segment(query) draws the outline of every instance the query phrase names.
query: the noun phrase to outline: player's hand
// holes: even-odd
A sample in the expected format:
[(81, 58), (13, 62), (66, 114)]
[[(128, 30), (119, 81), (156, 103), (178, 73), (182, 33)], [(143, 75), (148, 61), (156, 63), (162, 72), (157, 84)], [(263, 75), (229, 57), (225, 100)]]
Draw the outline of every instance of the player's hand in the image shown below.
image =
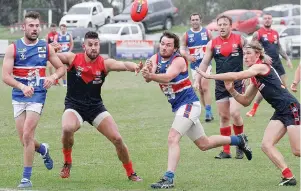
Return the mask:
[(21, 90), (22, 90), (22, 91), (26, 98), (27, 97), (32, 97), (32, 96), (34, 93), (34, 88), (30, 86), (26, 86), (24, 85)]
[(230, 92), (234, 90), (234, 85), (233, 81), (224, 81), (225, 88), (226, 88), (228, 92)]
[(193, 62), (197, 61), (196, 60), (196, 57), (192, 55), (188, 55), (187, 57), (188, 61)]
[(142, 75), (147, 82), (151, 81), (151, 73), (147, 67), (144, 67), (141, 72), (142, 72)]
[(200, 83), (201, 85), (200, 81), (199, 81), (195, 79), (193, 83), (193, 88), (196, 90), (200, 90), (201, 88)]
[(135, 75), (136, 75), (140, 72), (143, 67), (142, 61), (140, 61), (138, 65), (137, 63), (137, 66), (135, 68)]
[(149, 59), (147, 59), (145, 64), (146, 68), (150, 71), (148, 72), (152, 72), (153, 64), (151, 60)]
[(49, 89), (54, 83), (55, 85), (55, 78), (53, 76), (49, 76), (45, 78), (43, 86), (45, 89)]
[(62, 47), (61, 46), (58, 42), (52, 42), (50, 45), (54, 48), (55, 52), (56, 52), (60, 51)]
[(292, 83), (290, 87), (293, 92), (297, 92), (297, 85), (298, 84), (294, 83), (293, 84)]
[(287, 66), (291, 69), (293, 69), (293, 66), (291, 60), (289, 60), (291, 59), (287, 60)]
[(267, 64), (272, 65), (272, 58), (266, 54), (264, 54), (264, 62)]

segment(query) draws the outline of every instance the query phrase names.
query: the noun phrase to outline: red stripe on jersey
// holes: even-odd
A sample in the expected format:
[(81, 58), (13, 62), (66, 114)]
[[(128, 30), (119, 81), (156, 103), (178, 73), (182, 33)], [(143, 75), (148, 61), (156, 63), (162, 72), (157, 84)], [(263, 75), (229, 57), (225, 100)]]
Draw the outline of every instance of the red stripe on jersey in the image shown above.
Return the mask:
[(174, 84), (172, 85), (173, 91), (173, 92), (177, 92), (179, 90), (184, 88), (188, 86), (191, 86), (191, 82), (188, 77), (187, 79), (178, 84)]
[(46, 68), (39, 68), (35, 69), (31, 68), (31, 69), (18, 68), (14, 68), (13, 71), (13, 75), (17, 76), (18, 77), (27, 77), (29, 72), (36, 71), (34, 70), (39, 70), (39, 76), (42, 77), (46, 77)]

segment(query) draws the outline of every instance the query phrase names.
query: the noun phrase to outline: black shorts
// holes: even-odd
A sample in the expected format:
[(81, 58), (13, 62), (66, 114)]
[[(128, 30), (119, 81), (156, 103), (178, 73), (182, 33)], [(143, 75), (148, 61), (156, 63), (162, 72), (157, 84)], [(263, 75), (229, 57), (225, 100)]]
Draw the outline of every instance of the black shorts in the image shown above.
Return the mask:
[[(215, 97), (216, 101), (221, 100), (225, 98), (229, 98), (233, 96), (226, 90), (226, 89), (224, 85), (224, 82), (222, 81), (218, 81), (217, 79), (215, 89)], [(234, 82), (234, 88), (238, 93), (242, 93), (243, 91), (243, 85), (241, 80)]]
[(274, 61), (272, 65), (273, 68), (275, 69), (279, 76), (281, 76), (285, 74), (285, 72), (284, 68), (280, 59), (279, 59), (275, 61)]
[(286, 127), (290, 126), (291, 125), (300, 125), (300, 104), (298, 103), (291, 103), (284, 111), (278, 112), (280, 111), (275, 111), (273, 115), (270, 120), (277, 120), (281, 121), (284, 125)]
[(72, 109), (78, 112), (81, 117), (82, 117), (83, 121), (85, 121), (92, 125), (93, 127), (93, 122), (98, 115), (106, 111), (107, 111), (104, 105), (103, 104), (93, 105), (86, 105), (86, 106), (81, 104), (81, 105), (70, 102), (65, 100), (65, 110), (70, 109)]

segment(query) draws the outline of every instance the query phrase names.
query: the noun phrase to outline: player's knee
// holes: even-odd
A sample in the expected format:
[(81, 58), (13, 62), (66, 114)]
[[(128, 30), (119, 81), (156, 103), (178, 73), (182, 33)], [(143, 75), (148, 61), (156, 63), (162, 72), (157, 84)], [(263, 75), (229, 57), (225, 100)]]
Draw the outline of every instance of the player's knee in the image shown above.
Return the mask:
[(63, 134), (70, 134), (74, 133), (75, 126), (76, 124), (69, 123), (65, 123), (65, 125), (64, 123), (62, 127), (63, 131)]
[(34, 139), (33, 133), (29, 132), (25, 132), (27, 131), (23, 132), (22, 142), (24, 146), (26, 146), (30, 144)]
[(220, 117), (220, 119), (221, 123), (225, 123), (229, 122), (230, 118), (231, 117), (227, 114), (223, 113), (219, 113)]
[(261, 150), (265, 153), (269, 151), (271, 148), (272, 147), (274, 146), (270, 143), (266, 141), (267, 142), (262, 142), (261, 146)]
[(239, 110), (233, 110), (235, 111), (230, 111), (230, 116), (233, 117), (231, 118), (235, 120), (236, 118), (237, 120), (241, 118), (241, 115)]
[(300, 148), (292, 148), (292, 151), (295, 156), (300, 157)]
[(179, 141), (175, 135), (169, 135), (168, 138), (168, 143), (169, 147), (170, 145), (174, 145), (178, 144)]
[(122, 147), (123, 143), (123, 141), (121, 136), (116, 136), (112, 138), (111, 141), (115, 146), (117, 148), (118, 148)]

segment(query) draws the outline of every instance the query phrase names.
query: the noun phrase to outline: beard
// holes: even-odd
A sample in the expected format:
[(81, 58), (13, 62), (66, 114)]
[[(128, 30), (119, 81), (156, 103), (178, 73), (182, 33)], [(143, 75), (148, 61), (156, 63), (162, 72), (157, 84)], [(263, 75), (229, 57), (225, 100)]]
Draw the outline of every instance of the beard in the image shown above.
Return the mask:
[(29, 41), (33, 41), (37, 40), (37, 39), (39, 35), (38, 33), (34, 36), (29, 34), (25, 34), (25, 36)]
[(271, 28), (271, 24), (265, 24), (264, 26), (267, 28)]
[(86, 54), (88, 57), (89, 58), (92, 60), (94, 60), (98, 57), (99, 53), (89, 53), (91, 54), (86, 53)]

